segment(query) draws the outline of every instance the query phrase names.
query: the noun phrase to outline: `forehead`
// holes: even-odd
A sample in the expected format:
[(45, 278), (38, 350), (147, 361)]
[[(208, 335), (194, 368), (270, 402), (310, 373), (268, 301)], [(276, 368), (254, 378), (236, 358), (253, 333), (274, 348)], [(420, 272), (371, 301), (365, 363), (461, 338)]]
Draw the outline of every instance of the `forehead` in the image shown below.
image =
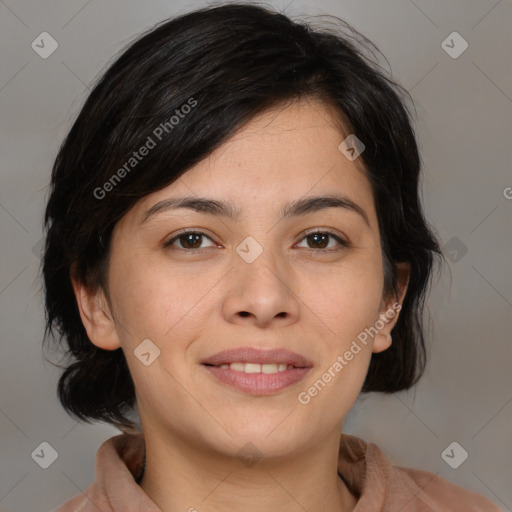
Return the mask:
[(166, 187), (141, 199), (123, 221), (133, 223), (133, 228), (143, 220), (148, 209), (160, 201), (170, 198), (189, 196), (216, 198), (229, 203), (245, 217), (268, 215), (278, 216), (282, 211), (282, 205), (296, 200), (301, 197), (340, 194), (358, 204), (366, 211), (371, 225), (375, 226), (376, 220), (371, 186), (365, 174), (361, 159), (351, 161), (337, 148), (348, 134), (331, 108), (319, 102), (302, 100), (286, 106), (279, 106), (260, 114), (252, 119), (206, 158), (184, 173), (178, 180)]

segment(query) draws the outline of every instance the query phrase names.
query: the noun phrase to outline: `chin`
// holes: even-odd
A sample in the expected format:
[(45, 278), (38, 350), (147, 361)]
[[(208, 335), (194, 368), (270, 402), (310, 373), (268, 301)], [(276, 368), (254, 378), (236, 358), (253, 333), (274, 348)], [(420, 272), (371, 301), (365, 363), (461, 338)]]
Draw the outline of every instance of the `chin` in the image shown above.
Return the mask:
[(305, 439), (300, 437), (296, 439), (286, 435), (280, 436), (279, 435), (267, 437), (267, 433), (261, 433), (261, 435), (250, 435), (246, 434), (234, 437), (228, 441), (223, 441), (215, 444), (214, 448), (217, 452), (226, 456), (236, 458), (246, 465), (251, 466), (258, 460), (262, 458), (266, 460), (275, 458), (292, 456), (294, 453), (302, 451), (303, 445)]
[(305, 431), (303, 425), (298, 430), (293, 418), (293, 413), (287, 418), (289, 411), (278, 415), (269, 415), (263, 418), (258, 414), (251, 415), (237, 421), (224, 422), (226, 429), (232, 436), (232, 438), (223, 431), (222, 440), (218, 439), (217, 448), (231, 456), (240, 456), (240, 451), (244, 454), (244, 448), (250, 452), (254, 451), (267, 457), (277, 457), (289, 454), (312, 441), (310, 432)]

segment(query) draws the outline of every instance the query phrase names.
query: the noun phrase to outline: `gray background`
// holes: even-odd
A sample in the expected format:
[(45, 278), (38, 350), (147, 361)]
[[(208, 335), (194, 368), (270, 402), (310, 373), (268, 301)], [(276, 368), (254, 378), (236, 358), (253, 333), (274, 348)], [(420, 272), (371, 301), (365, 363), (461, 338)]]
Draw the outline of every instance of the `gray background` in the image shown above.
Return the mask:
[[(461, 0), (446, 2), (431, 0), (327, 0), (315, 2), (268, 2), (292, 15), (334, 14), (342, 17), (376, 43), (390, 62), (393, 77), (409, 90), (417, 106), (417, 127), (424, 163), (423, 196), (427, 216), (437, 229), (450, 264), (441, 279), (435, 281), (428, 303), (433, 323), (429, 334), (431, 358), (426, 375), (413, 391), (386, 396), (370, 395), (359, 400), (346, 421), (346, 431), (378, 444), (396, 464), (424, 469), (490, 498), (505, 510), (512, 509), (512, 445), (510, 433), (512, 406), (510, 326), (512, 293), (510, 265), (511, 241), (512, 177), (510, 173), (512, 109), (511, 2), (506, 0)], [(43, 211), (52, 162), (59, 146), (89, 91), (88, 86), (120, 49), (142, 31), (166, 17), (207, 4), (203, 2), (180, 1), (8, 0), (0, 2), (1, 65), (0, 86), (1, 129), (0, 251), (0, 455), (0, 510), (15, 512), (49, 511), (85, 489), (93, 482), (96, 451), (103, 441), (120, 432), (106, 425), (80, 425), (66, 415), (55, 397), (59, 372), (41, 357), (44, 317), (38, 270)], [(47, 469), (40, 468), (30, 455), (45, 440), (58, 452), (58, 459)], [(455, 440), (470, 454), (459, 468), (453, 470), (440, 455)], [(44, 60), (30, 46), (45, 30), (59, 43), (56, 51)], [(440, 44), (455, 30), (469, 43), (468, 50), (453, 59)], [(463, 453), (457, 446), (450, 458), (456, 461)], [(461, 41), (447, 39), (456, 52)]]

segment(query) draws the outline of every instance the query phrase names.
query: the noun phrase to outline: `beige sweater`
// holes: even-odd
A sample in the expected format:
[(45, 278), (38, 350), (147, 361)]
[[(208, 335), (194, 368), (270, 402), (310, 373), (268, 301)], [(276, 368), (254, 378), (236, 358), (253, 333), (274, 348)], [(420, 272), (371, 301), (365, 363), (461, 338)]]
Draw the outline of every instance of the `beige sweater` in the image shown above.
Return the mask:
[[(342, 434), (339, 453), (338, 472), (358, 500), (355, 512), (504, 512), (481, 495), (465, 490), (429, 472), (392, 465), (384, 453), (374, 443), (366, 443), (357, 437)], [(145, 458), (145, 442), (142, 434), (122, 434), (113, 437), (103, 443), (97, 452), (95, 481), (83, 493), (76, 496), (59, 507), (53, 512), (162, 512), (138, 484), (136, 480), (141, 474)]]

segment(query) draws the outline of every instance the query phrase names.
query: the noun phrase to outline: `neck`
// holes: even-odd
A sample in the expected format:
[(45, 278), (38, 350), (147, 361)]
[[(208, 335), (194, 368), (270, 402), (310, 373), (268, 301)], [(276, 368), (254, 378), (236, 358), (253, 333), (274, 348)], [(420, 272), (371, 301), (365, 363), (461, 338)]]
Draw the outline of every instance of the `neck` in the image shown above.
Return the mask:
[(277, 460), (263, 458), (254, 463), (244, 464), (236, 457), (229, 457), (187, 445), (182, 439), (171, 441), (168, 437), (145, 435), (146, 449), (146, 466), (140, 486), (163, 512), (183, 511), (198, 512), (205, 510), (215, 512), (241, 510), (252, 512), (264, 510), (268, 512), (319, 510), (326, 512), (352, 512), (357, 502), (337, 472), (340, 433), (333, 433), (329, 438), (296, 456)]

